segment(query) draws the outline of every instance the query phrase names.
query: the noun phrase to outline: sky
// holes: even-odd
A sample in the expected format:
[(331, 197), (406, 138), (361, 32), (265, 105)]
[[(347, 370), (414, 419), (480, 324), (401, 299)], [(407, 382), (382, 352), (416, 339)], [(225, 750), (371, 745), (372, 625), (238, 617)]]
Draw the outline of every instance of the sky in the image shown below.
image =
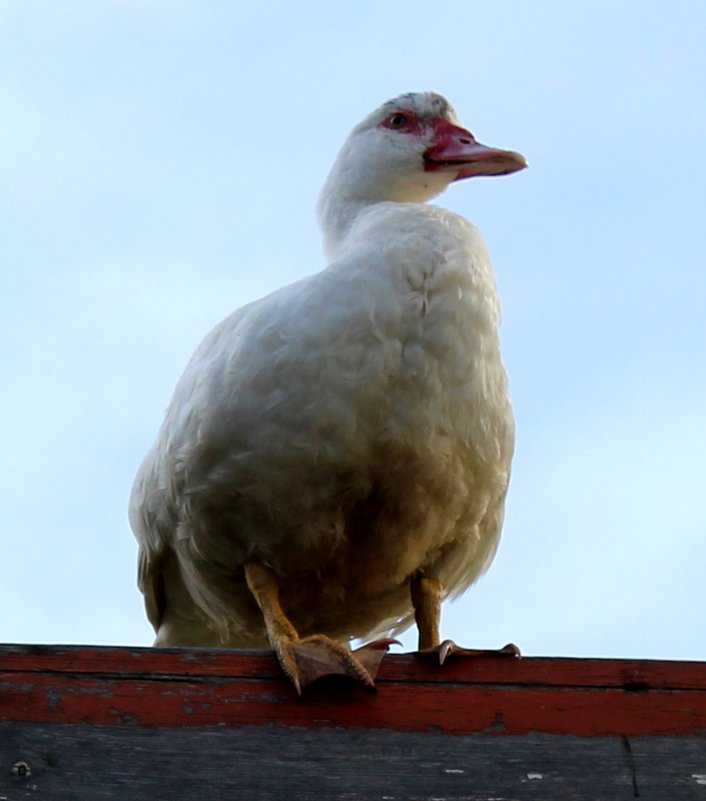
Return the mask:
[(116, 0), (52, 3), (0, 1), (0, 362), (4, 369), (0, 402), (0, 642), (150, 645), (153, 636), (135, 583), (137, 547), (127, 521), (127, 498), (136, 469), (154, 439), (177, 378), (200, 339), (231, 310), (325, 266), (314, 209), (320, 185), (350, 128), (384, 100), (412, 89), (444, 93), (479, 141), (523, 152), (531, 168), (508, 178), (478, 178), (453, 185), (437, 202), (473, 220), (489, 244), (503, 306), (502, 342), (519, 432), (502, 542), (493, 566), (462, 598), (443, 607), (442, 634), (466, 646), (496, 647), (513, 640), (527, 655), (706, 659), (706, 479), (704, 475), (706, 372), (704, 184), (706, 177), (706, 5), (701, 2), (533, 2), (361, 3)]

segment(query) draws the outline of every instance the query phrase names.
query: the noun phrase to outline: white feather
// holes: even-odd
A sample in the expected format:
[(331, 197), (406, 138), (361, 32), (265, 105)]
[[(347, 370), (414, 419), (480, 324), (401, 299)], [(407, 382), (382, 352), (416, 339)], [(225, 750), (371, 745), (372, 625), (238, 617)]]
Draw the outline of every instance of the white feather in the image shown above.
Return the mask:
[[(399, 99), (382, 107), (352, 132), (324, 188), (319, 209), (331, 262), (326, 269), (236, 311), (208, 335), (191, 360), (177, 386), (157, 440), (141, 466), (131, 494), (130, 520), (140, 545), (140, 582), (159, 645), (264, 645), (267, 640), (262, 618), (244, 583), (242, 563), (249, 558), (271, 565), (279, 578), (283, 609), (301, 635), (316, 632), (346, 639), (403, 628), (411, 622), (409, 580), (418, 570), (439, 577), (450, 594), (459, 594), (489, 565), (498, 544), (513, 447), (513, 422), (497, 332), (499, 309), (493, 273), (485, 246), (475, 228), (456, 214), (421, 202), (443, 190), (454, 175), (420, 170), (420, 153), (429, 143), (413, 141), (414, 152), (408, 152), (378, 124)], [(420, 114), (442, 113), (454, 120), (450, 107), (435, 94), (404, 96)]]

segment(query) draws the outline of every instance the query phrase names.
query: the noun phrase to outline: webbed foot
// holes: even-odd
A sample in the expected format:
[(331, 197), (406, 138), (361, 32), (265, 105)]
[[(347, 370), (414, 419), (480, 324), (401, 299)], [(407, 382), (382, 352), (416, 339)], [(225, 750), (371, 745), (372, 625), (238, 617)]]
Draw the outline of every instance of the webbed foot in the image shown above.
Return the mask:
[(437, 646), (421, 649), (417, 653), (424, 656), (430, 656), (438, 658), (439, 664), (444, 664), (445, 660), (451, 655), (465, 657), (516, 658), (521, 658), (520, 649), (511, 642), (500, 649), (477, 649), (463, 648), (459, 646), (452, 640), (445, 640)]
[(285, 637), (275, 644), (275, 649), (282, 667), (300, 695), (304, 687), (322, 677), (332, 675), (346, 675), (370, 689), (375, 690), (374, 680), (380, 664), (390, 645), (398, 641), (388, 639), (378, 640), (354, 651), (333, 639), (324, 635), (313, 635), (293, 641)]

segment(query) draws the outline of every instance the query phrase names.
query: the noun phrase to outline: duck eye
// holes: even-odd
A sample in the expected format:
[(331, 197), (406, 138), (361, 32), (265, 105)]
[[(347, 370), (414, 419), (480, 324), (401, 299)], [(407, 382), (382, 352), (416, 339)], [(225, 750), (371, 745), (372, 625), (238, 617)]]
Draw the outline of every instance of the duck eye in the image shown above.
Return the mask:
[(402, 113), (398, 112), (391, 115), (388, 122), (389, 127), (398, 129), (405, 127), (408, 123), (408, 119), (406, 115)]

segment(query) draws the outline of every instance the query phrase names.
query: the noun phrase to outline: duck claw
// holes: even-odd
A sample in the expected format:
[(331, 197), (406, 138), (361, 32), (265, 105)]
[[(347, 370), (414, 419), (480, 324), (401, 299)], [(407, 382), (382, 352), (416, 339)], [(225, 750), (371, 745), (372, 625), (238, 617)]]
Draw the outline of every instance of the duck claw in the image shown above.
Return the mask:
[(295, 663), (293, 671), (285, 669), (300, 695), (303, 688), (320, 678), (331, 675), (345, 675), (360, 682), (370, 690), (375, 690), (374, 680), (380, 665), (391, 644), (398, 642), (390, 639), (379, 640), (352, 651), (346, 646), (324, 635), (313, 635), (287, 644), (286, 648)]
[(419, 655), (437, 657), (439, 664), (444, 664), (445, 660), (451, 655), (464, 657), (517, 658), (521, 658), (520, 649), (511, 642), (500, 649), (477, 649), (463, 648), (459, 646), (452, 640), (445, 640), (437, 646), (418, 651)]

